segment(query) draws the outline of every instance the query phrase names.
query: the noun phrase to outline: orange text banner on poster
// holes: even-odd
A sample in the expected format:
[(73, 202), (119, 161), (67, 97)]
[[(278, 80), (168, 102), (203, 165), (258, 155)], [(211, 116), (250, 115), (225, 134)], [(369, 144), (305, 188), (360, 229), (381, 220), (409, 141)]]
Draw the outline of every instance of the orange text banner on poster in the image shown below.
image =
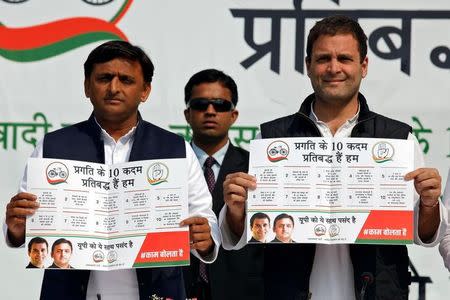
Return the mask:
[(375, 211), (371, 211), (364, 224), (357, 238), (356, 243), (398, 244), (404, 244), (413, 243), (413, 228), (414, 218), (413, 211), (396, 211), (379, 210)]
[(137, 268), (142, 267), (161, 267), (172, 266), (189, 265), (190, 250), (189, 247), (189, 231), (178, 231), (176, 232), (168, 232), (148, 233), (136, 258), (133, 267)]

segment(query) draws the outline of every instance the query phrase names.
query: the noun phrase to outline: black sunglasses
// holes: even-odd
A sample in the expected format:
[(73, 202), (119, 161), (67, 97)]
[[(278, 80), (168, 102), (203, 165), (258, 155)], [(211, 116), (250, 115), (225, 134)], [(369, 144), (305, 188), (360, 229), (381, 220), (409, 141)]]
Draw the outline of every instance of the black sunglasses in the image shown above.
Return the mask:
[(212, 104), (216, 112), (228, 112), (234, 109), (234, 104), (230, 101), (222, 99), (217, 99), (197, 98), (192, 98), (187, 104), (187, 108), (190, 108), (194, 110), (201, 111), (205, 111), (207, 110), (209, 105)]

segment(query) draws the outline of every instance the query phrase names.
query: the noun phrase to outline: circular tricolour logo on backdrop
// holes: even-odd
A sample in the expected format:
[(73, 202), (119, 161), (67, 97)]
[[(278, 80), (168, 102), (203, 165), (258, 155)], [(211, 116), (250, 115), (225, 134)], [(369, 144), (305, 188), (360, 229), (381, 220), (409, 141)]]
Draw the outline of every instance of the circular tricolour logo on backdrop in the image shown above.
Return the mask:
[(53, 185), (65, 182), (67, 181), (69, 175), (69, 171), (66, 165), (60, 162), (54, 162), (50, 164), (49, 164), (46, 169), (46, 176), (48, 183), (52, 184)]
[(116, 251), (112, 250), (110, 250), (107, 254), (107, 259), (108, 263), (112, 263), (116, 261), (118, 259), (118, 255)]
[(277, 162), (282, 160), (287, 159), (287, 158), (289, 154), (289, 147), (285, 142), (281, 141), (273, 141), (267, 148), (267, 156), (270, 162)]
[(389, 143), (384, 141), (380, 141), (375, 144), (372, 149), (372, 154), (373, 160), (377, 163), (381, 163), (392, 160), (392, 159), (394, 155), (394, 147)]
[(156, 185), (161, 183), (167, 181), (167, 180), (169, 173), (169, 168), (164, 164), (159, 162), (151, 164), (147, 170), (147, 178), (148, 182), (152, 185)]

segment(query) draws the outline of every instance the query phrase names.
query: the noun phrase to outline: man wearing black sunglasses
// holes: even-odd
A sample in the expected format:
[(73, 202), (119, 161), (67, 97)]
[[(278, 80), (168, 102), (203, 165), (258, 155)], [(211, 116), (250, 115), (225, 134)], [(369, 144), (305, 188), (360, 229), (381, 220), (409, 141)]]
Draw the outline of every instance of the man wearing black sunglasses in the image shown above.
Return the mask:
[[(207, 69), (194, 74), (189, 80), (185, 87), (185, 98), (186, 108), (184, 112), (186, 120), (192, 128), (193, 136), (191, 144), (205, 173), (205, 177), (213, 199), (213, 211), (218, 215), (224, 203), (223, 198), (223, 181), (228, 174), (236, 172), (247, 172), (249, 155), (247, 151), (233, 146), (229, 140), (228, 131), (238, 117), (238, 112), (236, 108), (238, 97), (237, 86), (232, 78), (220, 71), (213, 69)], [(262, 268), (260, 247), (247, 247), (239, 251), (227, 251), (221, 248), (217, 260), (211, 265), (202, 264), (195, 257), (191, 256), (191, 266), (186, 268), (184, 274), (186, 290), (188, 298), (207, 299), (262, 299), (261, 287), (262, 279), (259, 272)]]
[[(207, 154), (212, 155), (229, 143), (228, 134), (228, 130), (236, 120), (238, 116), (238, 112), (235, 108), (238, 99), (237, 92), (237, 87), (232, 79), (219, 71), (211, 69), (202, 71), (194, 75), (187, 84), (185, 88), (185, 100), (187, 108), (184, 112), (186, 120), (192, 128), (193, 134), (193, 144), (203, 149)], [(220, 77), (224, 79), (219, 81)]]

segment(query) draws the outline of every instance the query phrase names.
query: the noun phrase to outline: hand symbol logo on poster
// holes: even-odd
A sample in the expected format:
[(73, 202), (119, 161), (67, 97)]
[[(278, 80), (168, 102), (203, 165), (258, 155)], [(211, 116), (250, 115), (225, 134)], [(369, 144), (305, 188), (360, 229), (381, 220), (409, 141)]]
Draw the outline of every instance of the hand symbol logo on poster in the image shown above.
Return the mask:
[(58, 162), (52, 162), (54, 163), (49, 164), (47, 168), (46, 169), (46, 174), (47, 182), (50, 184), (54, 185), (62, 183), (67, 181), (69, 174), (69, 172), (67, 166), (62, 163)]
[(391, 144), (387, 142), (382, 141), (377, 143), (373, 146), (372, 151), (373, 160), (377, 163), (383, 163), (392, 160), (392, 159), (394, 155), (394, 148)]
[(112, 263), (116, 261), (118, 257), (117, 252), (114, 250), (110, 250), (107, 255), (107, 259), (108, 263)]
[(285, 142), (281, 141), (274, 141), (274, 142), (270, 144), (267, 148), (267, 156), (270, 162), (277, 162), (282, 160), (287, 159), (287, 158), (289, 154), (289, 147)]
[(169, 170), (167, 166), (165, 164), (161, 163), (158, 162), (151, 165), (149, 167), (147, 171), (147, 178), (148, 182), (152, 185), (156, 185), (162, 183), (162, 182), (166, 182), (169, 174)]
[(338, 225), (332, 224), (334, 225), (331, 225), (329, 229), (329, 233), (330, 237), (334, 237), (338, 235), (339, 235), (340, 229)]

